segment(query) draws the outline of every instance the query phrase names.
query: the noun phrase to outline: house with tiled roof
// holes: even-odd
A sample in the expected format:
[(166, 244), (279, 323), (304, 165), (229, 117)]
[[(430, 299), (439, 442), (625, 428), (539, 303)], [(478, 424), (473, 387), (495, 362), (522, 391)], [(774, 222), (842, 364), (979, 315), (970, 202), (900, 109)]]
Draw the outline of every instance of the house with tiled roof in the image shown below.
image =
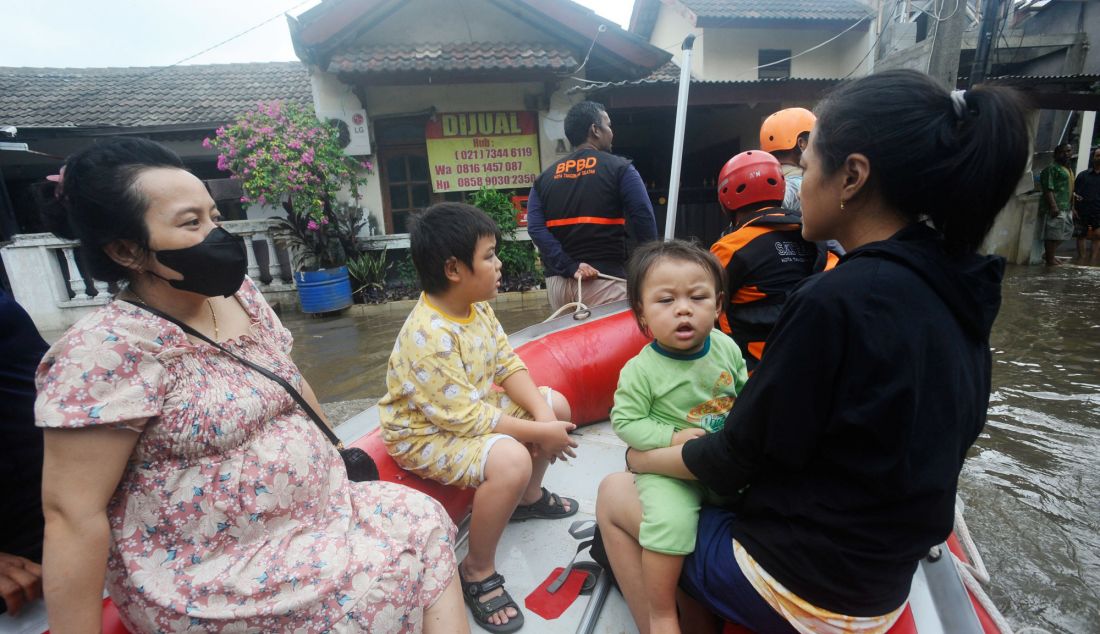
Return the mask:
[(311, 75), (315, 108), (321, 116), (357, 119), (352, 131), (366, 134), (378, 169), (368, 177), (365, 205), (391, 237), (383, 240), (391, 246), (403, 246), (409, 214), (440, 200), (461, 200), (482, 185), (524, 195), (541, 169), (569, 151), (562, 124), (566, 110), (584, 96), (569, 89), (590, 83), (644, 78), (668, 62), (672, 55), (582, 6), (564, 0), (326, 0), (289, 23), (295, 50)]
[[(260, 101), (281, 100), (307, 105), (312, 102), (311, 84), (305, 65), (295, 62), (104, 68), (30, 68), (0, 67), (0, 124), (15, 133), (0, 136), (2, 143), (24, 144), (34, 152), (0, 151), (0, 171), (6, 192), (0, 190), (0, 216), (4, 241), (14, 234), (43, 231), (30, 188), (58, 170), (61, 159), (104, 136), (137, 135), (163, 142), (179, 153), (189, 168), (203, 179), (223, 178), (225, 174), (217, 171), (214, 151), (202, 147), (201, 142), (219, 126), (230, 121)], [(222, 211), (231, 218), (245, 217), (235, 202)]]
[(871, 7), (857, 0), (779, 0), (764, 2), (757, 0), (636, 0), (631, 20), (630, 30), (678, 56), (679, 43), (688, 32), (697, 35), (693, 55), (693, 71), (697, 78), (706, 81), (738, 81), (789, 78), (838, 78), (870, 72), (866, 52), (870, 50), (875, 14)]
[(679, 191), (678, 236), (693, 236), (709, 244), (728, 224), (716, 201), (714, 187), (719, 169), (733, 154), (758, 147), (758, 127), (769, 114), (790, 106), (812, 107), (826, 91), (846, 78), (871, 73), (878, 13), (868, 4), (855, 0), (635, 0), (628, 30), (671, 55), (671, 62), (644, 77), (585, 83), (574, 91), (607, 106), (616, 126), (615, 149), (633, 158), (642, 174), (653, 174), (649, 189), (658, 215), (663, 217), (671, 163), (674, 120), (685, 36), (694, 35), (690, 67), (691, 82)]

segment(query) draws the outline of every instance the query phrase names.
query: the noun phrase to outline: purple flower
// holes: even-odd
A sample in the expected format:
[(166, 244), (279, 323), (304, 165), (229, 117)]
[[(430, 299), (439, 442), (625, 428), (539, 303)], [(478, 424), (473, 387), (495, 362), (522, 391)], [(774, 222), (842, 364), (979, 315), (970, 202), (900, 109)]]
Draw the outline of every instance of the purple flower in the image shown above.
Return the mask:
[(329, 224), (329, 220), (327, 217), (323, 217), (321, 220), (321, 224), (324, 225), (325, 225)]
[(229, 166), (227, 157), (223, 155), (219, 155), (217, 160), (217, 164), (216, 166), (219, 171), (229, 171)]
[(208, 149), (209, 149), (213, 146), (209, 137), (207, 137), (203, 139), (202, 143), (202, 147)]
[(307, 229), (311, 231), (318, 231), (320, 227), (315, 220), (310, 220), (307, 224)]

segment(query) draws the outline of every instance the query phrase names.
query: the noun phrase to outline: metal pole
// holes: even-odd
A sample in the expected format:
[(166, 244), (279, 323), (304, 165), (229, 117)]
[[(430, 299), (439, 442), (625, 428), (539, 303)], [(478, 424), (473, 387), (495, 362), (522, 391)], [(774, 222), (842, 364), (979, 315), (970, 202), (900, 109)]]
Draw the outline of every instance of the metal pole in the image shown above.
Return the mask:
[(985, 4), (982, 8), (979, 36), (975, 56), (970, 75), (969, 88), (985, 81), (989, 68), (989, 59), (996, 44), (993, 40), (1000, 9), (1000, 0), (985, 0)]
[(600, 615), (602, 608), (605, 603), (611, 588), (610, 575), (605, 571), (601, 571), (593, 590), (585, 610), (578, 625), (577, 634), (591, 634), (594, 630)]
[(1079, 173), (1084, 171), (1090, 169), (1093, 151), (1091, 145), (1097, 113), (1094, 111), (1083, 112), (1080, 139), (1079, 138), (1078, 157), (1075, 173)]
[(685, 38), (682, 47), (681, 70), (679, 84), (672, 163), (666, 211), (666, 219), (664, 237), (666, 241), (674, 238), (683, 147), (684, 141), (684, 133), (688, 102), (688, 94), (690, 86), (690, 64), (695, 35), (691, 34)]

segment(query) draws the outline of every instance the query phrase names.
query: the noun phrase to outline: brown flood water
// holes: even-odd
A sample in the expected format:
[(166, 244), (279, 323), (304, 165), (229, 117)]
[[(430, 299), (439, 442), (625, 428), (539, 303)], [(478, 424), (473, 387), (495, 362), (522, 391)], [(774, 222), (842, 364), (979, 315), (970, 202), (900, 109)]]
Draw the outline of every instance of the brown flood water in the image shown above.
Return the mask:
[[(966, 519), (993, 578), (988, 593), (1015, 629), (1033, 626), (1060, 633), (1100, 633), (1100, 386), (1100, 268), (1065, 265), (1048, 272), (1042, 267), (1010, 267), (1004, 285), (1004, 302), (990, 342), (994, 352), (993, 385), (988, 422), (963, 470), (960, 493), (967, 506)], [(296, 338), (294, 357), (324, 403), (382, 396), (387, 358), (406, 314), (395, 311), (378, 316), (317, 319), (291, 314), (284, 321)], [(495, 308), (508, 333), (537, 322), (549, 315), (549, 306), (502, 302)]]

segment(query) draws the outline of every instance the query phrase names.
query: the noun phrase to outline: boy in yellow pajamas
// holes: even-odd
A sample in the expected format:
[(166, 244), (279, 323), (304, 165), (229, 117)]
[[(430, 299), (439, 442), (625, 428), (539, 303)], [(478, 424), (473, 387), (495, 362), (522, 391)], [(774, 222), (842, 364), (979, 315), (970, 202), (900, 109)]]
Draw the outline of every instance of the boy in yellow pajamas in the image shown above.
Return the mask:
[(487, 300), (496, 296), (502, 265), (495, 252), (500, 230), (480, 209), (460, 203), (440, 203), (422, 212), (410, 232), (410, 252), (424, 292), (399, 333), (387, 366), (387, 393), (379, 403), (382, 436), (390, 455), (402, 467), (422, 477), (457, 486), (476, 488), (471, 516), (468, 554), (459, 567), (464, 597), (479, 625), (492, 632), (512, 632), (522, 626), (523, 615), (503, 586), (504, 578), (495, 571), (495, 550), (508, 520), (569, 517), (577, 511), (577, 501), (551, 494), (540, 485), (550, 461), (574, 457), (569, 405), (559, 393), (535, 386), (525, 366), (512, 349)]

